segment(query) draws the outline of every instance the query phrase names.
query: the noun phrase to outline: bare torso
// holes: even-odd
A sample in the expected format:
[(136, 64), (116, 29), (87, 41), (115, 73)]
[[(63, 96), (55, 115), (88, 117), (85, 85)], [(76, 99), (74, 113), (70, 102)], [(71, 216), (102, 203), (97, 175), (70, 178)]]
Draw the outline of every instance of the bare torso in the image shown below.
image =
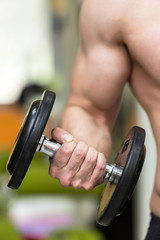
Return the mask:
[[(103, 68), (99, 70), (97, 66), (98, 81), (94, 81), (91, 77), (90, 87), (92, 90), (90, 94), (90, 99), (95, 100), (94, 90), (100, 95), (99, 100), (105, 104), (104, 108), (109, 112), (108, 116), (110, 116), (111, 109), (115, 109), (114, 104), (116, 105), (121, 94), (124, 83), (128, 81), (134, 94), (147, 113), (151, 123), (153, 131), (157, 144), (158, 157), (157, 166), (157, 170), (154, 189), (151, 202), (151, 208), (154, 213), (160, 216), (160, 119), (160, 46), (159, 42), (160, 38), (160, 30), (159, 26), (160, 22), (160, 1), (133, 0), (135, 1), (125, 0), (114, 1), (106, 0), (86, 0), (86, 9), (90, 7), (90, 15), (85, 14), (85, 6), (82, 12), (82, 41), (86, 47), (88, 39), (90, 45), (98, 45), (96, 38), (92, 32), (86, 33), (90, 29), (85, 28), (85, 24), (92, 18), (91, 28), (94, 31), (99, 31), (100, 42), (106, 45), (106, 48), (108, 59), (103, 58), (103, 48), (102, 52), (97, 50), (101, 57), (97, 53), (97, 58), (102, 58), (101, 63), (105, 63), (105, 71)], [(92, 55), (94, 46), (90, 54), (90, 46), (88, 46), (88, 55), (93, 62)], [(107, 99), (114, 99), (111, 104), (110, 100), (107, 105)], [(101, 71), (105, 74), (104, 80)], [(97, 106), (100, 103), (96, 102)], [(89, 41), (90, 35), (92, 37)], [(95, 48), (95, 55), (96, 53), (96, 47)]]
[(65, 129), (68, 132), (73, 135), (76, 140), (62, 145), (60, 149), (56, 153), (53, 161), (51, 161), (50, 170), (50, 175), (59, 179), (62, 185), (67, 186), (72, 186), (78, 188), (92, 189), (97, 184), (103, 181), (106, 161), (110, 154), (112, 145), (111, 134), (119, 109), (122, 94), (125, 84), (128, 83), (137, 99), (146, 111), (149, 117), (157, 144), (158, 158), (156, 175), (154, 189), (151, 200), (151, 211), (160, 217), (160, 122), (159, 118), (160, 100), (160, 70), (159, 66), (160, 58), (160, 44), (159, 46), (160, 32), (159, 24), (160, 22), (160, 4), (158, 0), (153, 1), (149, 0), (84, 0), (81, 12), (80, 21), (81, 45), (77, 55), (72, 75), (71, 93), (66, 107), (62, 115), (60, 125), (63, 128), (52, 131), (52, 137), (61, 143), (66, 143), (63, 138), (67, 134), (61, 129)]
[(130, 78), (130, 83), (132, 90), (139, 101), (148, 114), (155, 138), (157, 144), (157, 148), (158, 154), (156, 175), (154, 189), (152, 196), (151, 203), (151, 208), (152, 212), (160, 216), (160, 150), (160, 120), (159, 122), (160, 114), (160, 51), (160, 47), (159, 43), (160, 37), (160, 27), (159, 29), (160, 17), (159, 13), (160, 11), (160, 1), (143, 1), (136, 1), (130, 6), (128, 8), (126, 12), (128, 12), (124, 26), (124, 40), (128, 48), (129, 54), (131, 58), (132, 64), (132, 70)]

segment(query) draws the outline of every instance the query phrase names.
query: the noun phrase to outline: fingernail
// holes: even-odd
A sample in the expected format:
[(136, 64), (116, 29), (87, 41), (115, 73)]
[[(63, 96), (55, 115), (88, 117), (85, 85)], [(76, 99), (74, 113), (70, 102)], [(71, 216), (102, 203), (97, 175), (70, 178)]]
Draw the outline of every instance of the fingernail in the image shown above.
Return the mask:
[(64, 144), (66, 142), (71, 142), (73, 140), (73, 136), (69, 134), (64, 134), (63, 139)]

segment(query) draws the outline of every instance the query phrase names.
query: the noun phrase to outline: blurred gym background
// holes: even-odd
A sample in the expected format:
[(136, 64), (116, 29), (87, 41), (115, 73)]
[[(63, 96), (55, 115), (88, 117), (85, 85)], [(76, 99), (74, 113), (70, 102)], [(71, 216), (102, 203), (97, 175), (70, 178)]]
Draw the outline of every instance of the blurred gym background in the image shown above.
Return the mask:
[(103, 185), (96, 187), (93, 191), (76, 190), (72, 188), (65, 188), (60, 185), (58, 181), (49, 177), (48, 172), (48, 158), (39, 154), (35, 154), (33, 161), (21, 186), (18, 191), (13, 191), (7, 188), (8, 175), (6, 172), (6, 165), (8, 157), (27, 110), (31, 102), (35, 99), (40, 97), (44, 89), (54, 90), (57, 95), (56, 101), (49, 121), (45, 130), (47, 137), (50, 137), (50, 132), (53, 127), (57, 126), (59, 117), (65, 105), (69, 93), (71, 72), (75, 56), (79, 43), (79, 16), (82, 0), (30, 0), (26, 1), (18, 0), (1, 0), (0, 3), (0, 239), (7, 240), (18, 240), (22, 239), (29, 240), (49, 240), (53, 239), (70, 240), (91, 240), (112, 240), (116, 239), (131, 240), (143, 240), (149, 221), (149, 199), (152, 189), (156, 155), (155, 145), (147, 117), (141, 108), (135, 100), (127, 86), (124, 92), (121, 111), (113, 135), (113, 153), (110, 160), (112, 162), (125, 135), (132, 126), (137, 124), (146, 129), (147, 135), (146, 143), (147, 149), (147, 156), (141, 177), (132, 199), (129, 204), (125, 212), (109, 227), (102, 227), (97, 225), (95, 221), (96, 213)]

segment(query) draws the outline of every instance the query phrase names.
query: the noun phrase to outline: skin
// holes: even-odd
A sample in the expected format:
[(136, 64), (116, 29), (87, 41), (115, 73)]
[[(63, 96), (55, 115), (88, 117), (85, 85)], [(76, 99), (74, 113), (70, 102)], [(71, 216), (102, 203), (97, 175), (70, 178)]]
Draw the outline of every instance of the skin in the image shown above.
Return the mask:
[(61, 128), (55, 128), (52, 132), (52, 137), (63, 145), (55, 155), (54, 159), (50, 159), (50, 166), (49, 173), (51, 177), (59, 179), (63, 186), (72, 186), (75, 188), (83, 188), (89, 190), (103, 182), (106, 162), (110, 154), (112, 146), (111, 133), (115, 123), (119, 109), (122, 94), (125, 84), (129, 84), (132, 92), (145, 110), (149, 118), (157, 146), (157, 164), (154, 187), (151, 199), (151, 210), (155, 215), (160, 216), (160, 120), (160, 88), (160, 70), (159, 66), (160, 58), (160, 47), (159, 43), (160, 35), (159, 25), (160, 19), (160, 1), (133, 0), (129, 1), (125, 0), (84, 0), (83, 5), (81, 10), (80, 21), (81, 45), (78, 51), (72, 75), (71, 92), (65, 109), (62, 115), (60, 123)]

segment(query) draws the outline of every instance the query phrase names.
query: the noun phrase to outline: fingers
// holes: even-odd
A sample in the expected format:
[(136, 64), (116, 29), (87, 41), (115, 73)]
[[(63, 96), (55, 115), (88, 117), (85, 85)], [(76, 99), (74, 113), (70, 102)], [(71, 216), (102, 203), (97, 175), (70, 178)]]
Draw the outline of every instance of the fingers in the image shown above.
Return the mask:
[[(100, 153), (97, 153), (97, 159), (96, 157), (92, 155), (92, 157), (90, 156), (89, 155), (90, 163), (92, 162), (92, 165), (91, 165), (87, 167), (90, 173), (91, 174), (87, 174), (87, 170), (83, 175), (81, 171), (82, 169), (78, 172), (80, 173), (76, 175), (73, 180), (73, 186), (76, 188), (83, 188), (87, 190), (91, 190), (92, 189), (96, 186), (102, 183), (103, 183), (104, 179), (105, 170), (106, 166), (106, 160), (104, 154)], [(85, 161), (88, 162), (88, 161), (89, 160)], [(85, 163), (84, 164), (85, 166)]]
[(66, 170), (70, 172), (72, 172), (73, 177), (76, 173), (78, 173), (83, 162), (86, 156), (88, 149), (88, 147), (86, 143), (82, 142), (78, 142), (74, 150), (66, 167)]
[(63, 144), (55, 154), (54, 158), (49, 160), (52, 165), (52, 167), (57, 167), (59, 169), (64, 168), (67, 164), (77, 144), (76, 141), (73, 141), (68, 143)]
[(72, 180), (74, 176), (79, 170), (85, 158), (88, 148), (87, 144), (83, 143), (85, 142), (81, 142), (71, 141), (73, 142), (63, 144), (60, 148), (56, 153), (53, 160), (50, 161), (50, 167), (49, 172), (50, 176), (55, 178), (59, 179), (60, 183), (64, 186), (73, 186), (72, 181)]
[(97, 163), (97, 155), (98, 155), (96, 150), (92, 147), (89, 147), (88, 151), (82, 165), (81, 166), (81, 167), (77, 173), (74, 177), (73, 181), (72, 182), (72, 183), (75, 188), (79, 188), (83, 186), (87, 180), (88, 178), (89, 180)]
[(98, 153), (98, 158), (96, 166), (88, 182), (87, 184), (86, 182), (86, 185), (85, 189), (89, 190), (93, 188), (95, 186), (99, 184), (103, 183), (104, 179), (104, 177), (106, 169), (106, 159), (103, 153)]
[(52, 137), (58, 142), (62, 144), (62, 145), (56, 153), (53, 160), (51, 158), (49, 172), (50, 176), (59, 180), (62, 185), (66, 187), (71, 186), (75, 188), (83, 188), (87, 190), (91, 190), (93, 188), (97, 185), (103, 182), (106, 166), (106, 159), (104, 154), (97, 152), (95, 148), (89, 147), (86, 143), (81, 141), (79, 142), (74, 139), (72, 135), (65, 131), (59, 128), (55, 128), (52, 132)]

